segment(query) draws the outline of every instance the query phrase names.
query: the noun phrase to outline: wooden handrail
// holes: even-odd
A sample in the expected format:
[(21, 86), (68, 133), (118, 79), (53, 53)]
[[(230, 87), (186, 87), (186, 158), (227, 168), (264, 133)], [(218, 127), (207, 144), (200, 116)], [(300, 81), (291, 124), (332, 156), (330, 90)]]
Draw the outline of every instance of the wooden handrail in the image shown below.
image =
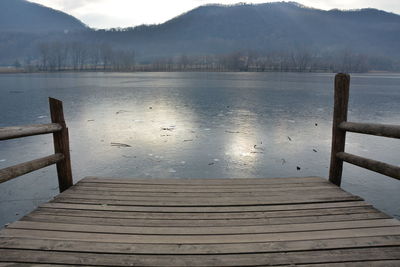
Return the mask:
[(339, 152), (336, 156), (340, 159), (344, 161), (372, 171), (374, 171), (387, 176), (400, 180), (400, 167), (399, 167), (382, 162), (362, 157), (348, 153), (344, 152)]
[(334, 184), (340, 186), (342, 177), (343, 163), (344, 161), (379, 173), (396, 179), (400, 179), (400, 167), (374, 160), (365, 158), (348, 153), (345, 152), (345, 148), (346, 132), (351, 132), (394, 138), (400, 138), (400, 126), (396, 125), (392, 125), (368, 123), (363, 123), (347, 122), (348, 103), (349, 99), (350, 75), (340, 73), (335, 76), (334, 99), (334, 108), (332, 134), (331, 163), (329, 173), (329, 180)]
[(61, 193), (73, 185), (72, 170), (71, 165), (69, 145), (69, 136), (68, 129), (65, 122), (63, 110), (63, 105), (61, 101), (53, 98), (49, 98), (49, 103), (52, 123), (57, 123), (62, 125), (62, 131), (54, 132), (53, 135), (54, 147), (55, 153), (59, 153), (63, 154), (64, 158), (60, 161), (56, 163), (59, 185), (59, 189)]
[(329, 176), (329, 180), (334, 184), (340, 186), (341, 182), (343, 166), (343, 161), (339, 159), (336, 155), (340, 152), (344, 152), (346, 135), (346, 131), (341, 130), (339, 127), (340, 123), (347, 121), (347, 117), (349, 94), (350, 78), (351, 77), (347, 74), (340, 73), (335, 76), (334, 99), (334, 113), (333, 117), (332, 138), (331, 160), (330, 165)]
[(342, 122), (338, 125), (340, 129), (345, 131), (371, 135), (387, 137), (400, 139), (400, 126), (398, 125), (377, 124), (369, 123), (364, 123), (346, 122)]
[(22, 126), (4, 127), (0, 127), (0, 141), (3, 140), (7, 140), (11, 139), (24, 137), (45, 134), (52, 133), (63, 130), (62, 129), (62, 125), (61, 125), (57, 123), (49, 123), (51, 124), (46, 124), (28, 125)]
[(2, 183), (20, 176), (37, 170), (48, 166), (56, 163), (64, 159), (64, 157), (61, 153), (57, 153), (49, 156), (37, 159), (16, 165), (2, 169), (0, 171), (0, 183)]
[(62, 102), (53, 98), (49, 98), (50, 110), (52, 123), (48, 124), (7, 127), (0, 128), (0, 141), (5, 140), (43, 134), (53, 133), (53, 138), (55, 154), (43, 158), (37, 159), (6, 168), (0, 170), (0, 183), (10, 180), (17, 177), (53, 164), (56, 164), (60, 192), (64, 191), (73, 185), (69, 146), (69, 142), (68, 129), (64, 119)]

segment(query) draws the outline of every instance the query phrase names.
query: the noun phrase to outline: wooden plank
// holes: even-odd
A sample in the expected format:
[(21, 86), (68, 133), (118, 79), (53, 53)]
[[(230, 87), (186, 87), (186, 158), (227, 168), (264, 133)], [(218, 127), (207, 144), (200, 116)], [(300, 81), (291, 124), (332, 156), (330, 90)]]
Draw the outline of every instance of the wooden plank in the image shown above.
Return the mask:
[(207, 255), (224, 254), (255, 253), (282, 252), (286, 252), (312, 250), (319, 250), (352, 248), (373, 247), (400, 246), (400, 236), (372, 236), (370, 237), (345, 238), (298, 241), (292, 241), (240, 243), (216, 244), (148, 244), (116, 243), (110, 243), (83, 241), (75, 241), (59, 239), (41, 239), (0, 237), (0, 248), (17, 249), (52, 250), (59, 251), (82, 252), (110, 253), (127, 254), (151, 254), (166, 255), (170, 254), (177, 255), (199, 255), (203, 254)]
[(85, 210), (54, 209), (44, 208), (39, 208), (30, 215), (40, 214), (38, 215), (59, 215), (64, 216), (87, 217), (110, 218), (121, 218), (144, 219), (188, 219), (192, 220), (205, 219), (247, 219), (270, 218), (295, 217), (298, 216), (313, 216), (347, 214), (352, 214), (378, 212), (377, 210), (370, 206), (364, 206), (360, 207), (339, 208), (323, 209), (299, 210), (277, 211), (245, 212), (213, 213), (198, 213), (194, 212), (180, 213), (150, 212), (129, 212), (107, 211)]
[(33, 250), (0, 249), (2, 256), (1, 261), (7, 261), (45, 263), (92, 265), (117, 266), (247, 266), (281, 264), (291, 264), (330, 263), (345, 262), (357, 260), (367, 261), (374, 260), (397, 260), (400, 256), (400, 251), (399, 247), (385, 247), (383, 248), (368, 248), (346, 249), (281, 253), (240, 254), (214, 255), (211, 257), (208, 255), (183, 255), (179, 256), (171, 255), (131, 255), (109, 254), (44, 251), (40, 252)]
[(73, 181), (72, 174), (70, 157), (69, 138), (68, 129), (65, 122), (63, 111), (63, 107), (62, 102), (58, 100), (53, 98), (49, 98), (49, 102), (51, 117), (52, 122), (58, 124), (62, 126), (61, 130), (53, 133), (53, 140), (55, 153), (60, 153), (64, 156), (62, 160), (57, 162), (57, 171), (59, 186), (59, 190), (61, 193), (73, 185)]
[(233, 197), (249, 197), (268, 196), (275, 195), (298, 194), (310, 194), (322, 192), (339, 192), (338, 188), (321, 187), (311, 188), (306, 188), (282, 190), (273, 190), (273, 189), (262, 191), (254, 191), (250, 190), (239, 192), (162, 192), (124, 191), (102, 190), (90, 189), (83, 189), (78, 187), (74, 187), (69, 190), (62, 196), (68, 195), (69, 193), (78, 194), (90, 195), (107, 196), (132, 196), (161, 197), (224, 197), (228, 196)]
[(197, 194), (205, 193), (209, 194), (220, 193), (231, 194), (238, 193), (236, 194), (245, 193), (267, 193), (272, 191), (279, 192), (303, 191), (310, 190), (325, 189), (338, 188), (334, 185), (330, 184), (324, 184), (320, 186), (308, 187), (309, 186), (293, 187), (274, 187), (234, 188), (230, 189), (221, 187), (217, 188), (210, 188), (212, 187), (204, 188), (179, 188), (175, 187), (167, 188), (160, 188), (156, 186), (146, 187), (139, 186), (119, 187), (86, 186), (79, 184), (71, 188), (70, 187), (70, 191), (93, 191), (101, 193), (101, 192), (134, 193), (150, 194), (152, 193), (157, 194), (161, 193), (162, 194), (186, 194), (199, 193)]
[(252, 199), (259, 201), (263, 201), (263, 199), (275, 199), (285, 198), (287, 194), (290, 194), (291, 198), (304, 198), (305, 195), (315, 198), (320, 196), (329, 197), (339, 196), (338, 197), (348, 196), (351, 194), (339, 189), (321, 189), (317, 190), (308, 190), (306, 195), (303, 191), (290, 191), (286, 194), (281, 192), (277, 192), (273, 191), (262, 194), (258, 193), (254, 194), (250, 192), (238, 194), (223, 194), (219, 193), (209, 194), (199, 194), (193, 193), (190, 198), (190, 194), (154, 194), (128, 194), (105, 192), (104, 191), (98, 192), (93, 192), (69, 190), (57, 196), (61, 198), (76, 198), (93, 199), (116, 200), (120, 200), (145, 201), (149, 200), (156, 201), (179, 201), (186, 200), (191, 202), (209, 200), (214, 201), (229, 202), (234, 201), (232, 202), (248, 201)]
[(0, 183), (2, 183), (20, 176), (37, 170), (51, 165), (61, 161), (65, 157), (61, 154), (57, 152), (56, 154), (26, 162), (2, 169), (0, 171)]
[(0, 141), (3, 140), (7, 140), (11, 139), (24, 137), (38, 135), (51, 133), (59, 131), (63, 128), (62, 127), (61, 125), (56, 123), (52, 123), (50, 124), (40, 124), (32, 125), (20, 126), (4, 127), (0, 127)]
[(109, 183), (116, 184), (120, 183), (124, 184), (128, 184), (167, 185), (205, 185), (203, 184), (212, 185), (235, 185), (250, 185), (269, 184), (267, 185), (276, 184), (299, 183), (314, 183), (327, 182), (327, 180), (320, 177), (300, 177), (278, 178), (219, 178), (213, 179), (203, 178), (199, 179), (181, 178), (160, 178), (162, 179), (150, 178), (141, 179), (135, 178), (104, 178), (90, 177), (86, 177), (80, 181), (90, 183)]
[(218, 206), (233, 206), (256, 205), (293, 204), (300, 204), (313, 203), (328, 202), (351, 201), (358, 201), (362, 199), (356, 196), (326, 196), (310, 197), (306, 196), (298, 197), (295, 199), (289, 199), (286, 197), (276, 197), (257, 199), (237, 200), (233, 198), (231, 199), (205, 199), (200, 202), (192, 199), (184, 201), (174, 201), (165, 199), (161, 200), (148, 200), (137, 198), (128, 200), (110, 199), (103, 199), (77, 198), (69, 196), (67, 197), (58, 197), (51, 201), (53, 202), (66, 203), (90, 204), (113, 205), (136, 206), (207, 206), (211, 207)]
[(103, 225), (136, 226), (146, 227), (155, 226), (169, 226), (184, 227), (191, 226), (202, 227), (211, 226), (215, 227), (220, 226), (248, 226), (255, 225), (278, 224), (308, 223), (321, 222), (358, 220), (381, 219), (386, 219), (390, 217), (380, 212), (372, 213), (349, 214), (339, 215), (302, 216), (294, 217), (270, 218), (248, 219), (232, 219), (196, 220), (186, 220), (146, 219), (107, 218), (80, 217), (52, 215), (29, 214), (21, 219), (25, 221), (46, 222), (55, 222), (80, 224)]
[(119, 206), (95, 204), (79, 204), (59, 203), (55, 202), (42, 204), (40, 207), (47, 208), (66, 209), (85, 210), (112, 211), (135, 212), (152, 212), (175, 213), (185, 213), (189, 212), (194, 213), (205, 213), (250, 212), (276, 211), (295, 210), (320, 209), (326, 209), (344, 207), (354, 207), (371, 206), (364, 201), (350, 201), (348, 202), (334, 202), (322, 203), (300, 204), (271, 205), (253, 206), (238, 206), (216, 207), (168, 207), (146, 206)]
[(337, 238), (350, 238), (375, 236), (396, 235), (400, 235), (400, 226), (392, 226), (390, 227), (362, 228), (354, 229), (343, 229), (297, 232), (249, 234), (211, 235), (145, 235), (105, 233), (66, 232), (59, 231), (39, 230), (16, 229), (6, 228), (0, 232), (0, 236), (5, 237), (14, 237), (46, 239), (57, 239), (99, 242), (126, 243), (161, 244), (210, 244), (233, 243), (271, 242), (287, 241), (311, 240)]
[(347, 74), (340, 73), (335, 76), (334, 97), (334, 107), (332, 129), (331, 161), (330, 162), (329, 177), (329, 181), (338, 186), (340, 186), (341, 182), (343, 165), (343, 161), (335, 156), (340, 152), (344, 152), (345, 146), (346, 135), (346, 131), (342, 130), (339, 126), (341, 123), (347, 121), (348, 105), (349, 96), (350, 78), (351, 77)]
[(299, 187), (304, 187), (311, 188), (319, 186), (323, 186), (330, 185), (327, 183), (314, 183), (300, 184), (296, 183), (284, 185), (283, 184), (271, 185), (206, 185), (208, 184), (200, 185), (161, 185), (121, 184), (103, 183), (105, 184), (93, 183), (78, 182), (77, 186), (81, 188), (81, 186), (94, 188), (98, 189), (105, 188), (103, 189), (116, 188), (126, 190), (154, 191), (157, 192), (164, 190), (170, 192), (193, 192), (195, 189), (199, 192), (203, 191), (216, 192), (229, 192), (242, 191), (257, 190), (261, 191), (273, 189), (273, 188), (280, 189), (289, 189)]
[(337, 157), (343, 161), (347, 162), (372, 171), (391, 177), (400, 180), (400, 167), (382, 162), (362, 157), (348, 153), (342, 152), (338, 153), (337, 152)]
[(285, 225), (265, 225), (241, 227), (242, 226), (207, 227), (195, 227), (191, 226), (181, 227), (166, 226), (162, 227), (134, 227), (94, 225), (75, 224), (46, 222), (18, 221), (9, 225), (6, 229), (52, 230), (50, 231), (72, 232), (99, 233), (115, 233), (122, 234), (145, 235), (226, 235), (253, 234), (278, 233), (317, 231), (327, 230), (348, 229), (369, 228), (395, 226), (400, 226), (400, 223), (394, 219), (379, 219), (377, 220), (364, 220), (337, 222), (329, 222)]
[(346, 122), (342, 122), (339, 126), (340, 129), (351, 132), (380, 136), (400, 139), (400, 125), (377, 124), (371, 123), (364, 123)]

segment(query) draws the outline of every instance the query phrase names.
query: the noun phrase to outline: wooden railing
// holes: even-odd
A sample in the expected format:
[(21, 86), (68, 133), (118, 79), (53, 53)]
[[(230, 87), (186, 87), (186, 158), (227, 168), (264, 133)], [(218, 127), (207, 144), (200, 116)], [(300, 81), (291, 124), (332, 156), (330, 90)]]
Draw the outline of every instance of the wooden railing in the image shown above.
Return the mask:
[(371, 135), (387, 137), (400, 139), (400, 126), (396, 125), (392, 125), (364, 123), (347, 122), (347, 116), (349, 95), (350, 75), (341, 73), (336, 75), (335, 79), (334, 100), (333, 128), (332, 133), (332, 141), (331, 158), (329, 176), (329, 180), (340, 187), (342, 177), (343, 163), (344, 162), (350, 163), (358, 166), (396, 179), (400, 179), (400, 167), (374, 160), (365, 158), (348, 153), (345, 152), (345, 148), (346, 132), (351, 132)]
[(64, 118), (62, 102), (56, 99), (49, 98), (50, 110), (52, 123), (48, 124), (33, 125), (12, 127), (6, 127), (0, 128), (0, 141), (30, 136), (53, 133), (54, 148), (55, 153), (52, 155), (16, 165), (9, 167), (0, 170), (0, 183), (2, 183), (28, 173), (48, 166), (56, 163), (60, 193), (73, 185), (70, 157), (68, 129), (65, 122)]

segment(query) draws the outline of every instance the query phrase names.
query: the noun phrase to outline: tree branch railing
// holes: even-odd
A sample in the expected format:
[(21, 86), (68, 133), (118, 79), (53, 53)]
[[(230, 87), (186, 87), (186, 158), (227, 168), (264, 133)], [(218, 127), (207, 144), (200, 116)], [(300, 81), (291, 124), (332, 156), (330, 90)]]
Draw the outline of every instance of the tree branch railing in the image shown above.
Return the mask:
[(0, 183), (8, 181), (23, 175), (51, 165), (56, 164), (60, 192), (64, 191), (73, 185), (70, 157), (68, 129), (64, 119), (62, 102), (53, 98), (49, 98), (50, 111), (51, 115), (52, 123), (48, 124), (31, 125), (23, 126), (4, 127), (0, 128), (0, 141), (18, 138), (52, 133), (54, 146), (55, 154), (5, 168), (0, 170)]
[(348, 122), (347, 119), (348, 106), (350, 82), (350, 76), (347, 74), (338, 73), (335, 78), (334, 99), (334, 108), (332, 134), (331, 163), (330, 161), (329, 179), (332, 183), (340, 186), (341, 184), (343, 167), (343, 162), (345, 162), (400, 180), (400, 167), (374, 160), (365, 158), (348, 153), (345, 152), (346, 132), (351, 132), (386, 137), (400, 139), (400, 125), (394, 125), (367, 123), (362, 123)]

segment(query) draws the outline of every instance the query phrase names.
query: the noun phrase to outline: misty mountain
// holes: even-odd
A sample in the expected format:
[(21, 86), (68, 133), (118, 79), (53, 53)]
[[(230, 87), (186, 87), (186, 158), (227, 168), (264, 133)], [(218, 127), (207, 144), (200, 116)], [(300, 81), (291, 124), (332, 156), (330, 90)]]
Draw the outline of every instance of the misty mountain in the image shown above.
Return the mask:
[[(21, 0), (0, 0), (0, 20), (7, 21), (8, 25), (1, 23), (0, 29), (8, 29), (7, 33), (0, 33), (0, 63), (9, 64), (17, 59), (21, 61), (39, 59), (38, 46), (42, 43), (83, 43), (91, 50), (100, 45), (107, 45), (116, 50), (135, 51), (136, 61), (140, 63), (150, 63), (160, 59), (190, 56), (221, 55), (239, 51), (261, 55), (274, 54), (283, 54), (287, 57), (294, 53), (310, 55), (315, 59), (328, 60), (353, 54), (368, 57), (369, 62), (378, 69), (384, 66), (400, 65), (400, 15), (374, 9), (364, 9), (347, 11), (337, 10), (327, 11), (306, 7), (294, 2), (280, 2), (260, 4), (216, 5), (201, 6), (159, 25), (143, 25), (131, 28), (102, 30), (87, 29), (82, 23), (66, 14)], [(7, 15), (9, 19), (3, 19), (4, 7), (18, 14), (24, 14), (28, 8), (43, 10), (26, 16), (18, 22)], [(66, 29), (68, 25), (72, 25), (73, 32), (48, 33), (53, 29)], [(46, 33), (33, 30), (38, 28), (47, 29)], [(28, 31), (22, 35), (21, 31)], [(41, 14), (40, 17), (33, 14)]]
[(23, 0), (0, 0), (0, 31), (13, 32), (21, 32), (34, 33), (39, 32), (43, 33), (54, 32), (60, 32), (69, 31), (84, 30), (86, 27), (81, 21), (65, 13), (34, 3)]
[(218, 53), (236, 50), (249, 50), (264, 51), (303, 48), (314, 50), (330, 51), (340, 49), (349, 49), (365, 53), (375, 53), (389, 55), (399, 55), (400, 35), (400, 16), (375, 9), (365, 9), (350, 11), (342, 11), (336, 10), (326, 11), (305, 7), (295, 3), (276, 2), (263, 4), (251, 5), (246, 4), (229, 6), (215, 5), (202, 6), (179, 16), (160, 25), (137, 27), (114, 36), (119, 43), (131, 43), (137, 46), (138, 52), (143, 51), (154, 54), (177, 53)]

